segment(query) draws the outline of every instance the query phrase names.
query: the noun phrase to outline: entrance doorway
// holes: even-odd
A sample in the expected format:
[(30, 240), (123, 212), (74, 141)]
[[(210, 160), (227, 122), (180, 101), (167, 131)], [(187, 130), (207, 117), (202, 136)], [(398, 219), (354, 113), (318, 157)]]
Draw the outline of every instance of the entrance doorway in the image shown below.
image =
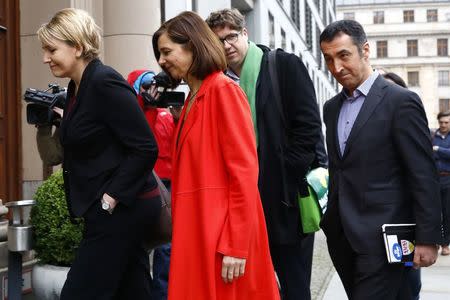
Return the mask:
[(22, 184), (21, 163), (20, 103), (20, 84), (19, 61), (20, 57), (19, 38), (19, 1), (11, 0), (2, 0), (0, 3), (0, 197), (4, 202), (21, 200), (21, 188)]

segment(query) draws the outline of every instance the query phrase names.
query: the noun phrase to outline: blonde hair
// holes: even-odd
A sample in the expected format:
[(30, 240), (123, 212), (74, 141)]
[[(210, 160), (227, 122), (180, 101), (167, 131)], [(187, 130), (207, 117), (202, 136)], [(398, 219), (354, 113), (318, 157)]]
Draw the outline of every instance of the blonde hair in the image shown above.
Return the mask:
[(94, 20), (86, 11), (72, 8), (68, 8), (58, 11), (48, 23), (41, 25), (37, 32), (38, 37), (44, 47), (52, 45), (55, 39), (66, 43), (70, 46), (82, 49), (81, 57), (88, 60), (99, 57), (101, 38), (101, 30), (99, 26), (97, 26)]

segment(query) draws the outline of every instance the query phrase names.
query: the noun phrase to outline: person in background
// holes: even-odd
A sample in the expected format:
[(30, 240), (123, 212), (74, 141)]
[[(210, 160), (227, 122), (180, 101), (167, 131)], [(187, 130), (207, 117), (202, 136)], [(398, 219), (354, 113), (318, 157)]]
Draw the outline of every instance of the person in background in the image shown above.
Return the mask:
[(91, 16), (83, 10), (68, 8), (57, 12), (48, 23), (42, 25), (37, 32), (43, 51), (43, 63), (48, 64), (53, 75), (59, 78), (69, 78), (66, 104), (60, 128), (60, 138), (64, 153), (63, 172), (67, 204), (70, 215), (84, 218), (84, 234), (61, 293), (61, 300), (74, 299), (150, 299), (150, 283), (147, 254), (142, 246), (144, 234), (148, 228), (156, 225), (161, 209), (161, 202), (155, 178), (151, 174), (158, 152), (157, 145), (143, 114), (137, 103), (134, 91), (119, 73), (99, 60), (101, 31)]
[(407, 88), (407, 86), (405, 82), (400, 76), (395, 73), (391, 72), (386, 72), (384, 73), (379, 73), (388, 81), (394, 83), (404, 88)]
[[(57, 107), (53, 107), (53, 112), (56, 113), (52, 123), (46, 124), (36, 124), (37, 131), (36, 134), (36, 139), (38, 151), (41, 159), (46, 166), (55, 166), (62, 163), (63, 159), (63, 150), (62, 146), (60, 142), (60, 131), (59, 127), (63, 116), (64, 110)], [(54, 132), (53, 130), (53, 126), (55, 126)]]
[[(173, 117), (167, 109), (162, 108), (158, 108), (154, 105), (147, 103), (142, 97), (141, 93), (146, 92), (145, 87), (151, 84), (153, 77), (155, 73), (148, 70), (135, 70), (129, 73), (127, 80), (136, 92), (139, 105), (143, 110), (148, 123), (156, 140), (158, 147), (158, 157), (155, 165), (154, 170), (169, 191), (171, 188), (171, 174), (172, 170), (171, 161), (171, 154), (172, 144), (175, 126)], [(153, 277), (151, 291), (153, 300), (162, 300), (167, 299), (168, 280), (170, 259), (170, 252), (171, 246), (169, 242), (168, 244), (160, 246), (154, 249), (153, 258)]]
[(449, 243), (450, 241), (450, 167), (450, 139), (449, 135), (450, 127), (450, 111), (443, 111), (438, 114), (437, 117), (439, 123), (439, 127), (435, 132), (432, 137), (434, 157), (438, 168), (439, 176), (442, 211), (442, 233), (443, 239), (441, 243), (441, 255), (445, 256), (450, 255)]
[(45, 165), (50, 166), (55, 166), (63, 162), (63, 149), (59, 139), (60, 139), (60, 135), (58, 126), (55, 129), (53, 133), (53, 124), (45, 124), (43, 125), (37, 125), (36, 139), (38, 151), (41, 159)]
[[(409, 271), (403, 288), (409, 288), (411, 291), (411, 299), (416, 300), (420, 299), (420, 292), (422, 284), (421, 281), (421, 268), (414, 269), (416, 268), (411, 268)], [(408, 88), (406, 84), (402, 78), (396, 74), (392, 72), (388, 72), (381, 75), (388, 81), (396, 84), (404, 88)]]
[(176, 132), (173, 152), (172, 195), (173, 229), (168, 298), (172, 300), (187, 299), (270, 300), (279, 298), (274, 272), (270, 255), (264, 217), (257, 186), (258, 166), (255, 139), (249, 106), (244, 94), (237, 84), (222, 73), (226, 67), (225, 55), (221, 44), (199, 15), (193, 12), (184, 12), (167, 21), (154, 33), (152, 42), (156, 59), (165, 72), (174, 80), (187, 82), (190, 92), (184, 106)]
[(304, 195), (308, 193), (305, 177), (316, 156), (315, 150), (320, 138), (321, 123), (313, 84), (306, 68), (298, 56), (277, 50), (276, 59), (276, 73), (279, 89), (281, 105), (277, 104), (270, 74), (268, 60), (270, 49), (261, 45), (257, 45), (250, 41), (243, 16), (237, 9), (224, 9), (210, 13), (206, 21), (222, 43), (226, 56), (228, 68), (225, 73), (238, 83), (246, 94), (251, 109), (258, 150), (259, 170), (258, 184), (265, 215), (269, 237), (271, 255), (281, 287), (283, 300), (311, 299), (310, 286), (314, 238), (313, 234), (303, 234), (298, 205), (298, 194)]
[(329, 159), (329, 188), (327, 209), (321, 221), (321, 226), (327, 238), (328, 250), (349, 299), (412, 299), (410, 289), (401, 289), (406, 283), (410, 269), (402, 264), (388, 264), (381, 229), (383, 224), (395, 224), (416, 223), (415, 232), (414, 267), (426, 267), (435, 263), (437, 256), (437, 244), (441, 241), (439, 187), (436, 167), (433, 158), (431, 141), (425, 112), (420, 98), (414, 93), (395, 84), (389, 83), (372, 68), (369, 60), (370, 48), (363, 27), (358, 22), (351, 20), (341, 20), (329, 24), (320, 35), (320, 46), (329, 71), (344, 88), (340, 93), (324, 104), (324, 120), (326, 127), (326, 140)]
[(146, 91), (142, 86), (149, 85), (152, 81), (153, 77), (156, 73), (146, 70), (133, 70), (128, 76), (127, 81), (133, 88), (137, 94), (137, 98), (139, 105), (143, 110), (148, 123), (156, 140), (158, 147), (158, 157), (154, 169), (156, 173), (161, 179), (167, 188), (170, 190), (172, 165), (171, 167), (171, 153), (172, 143), (175, 127), (173, 116), (168, 109), (157, 107), (151, 103), (147, 103), (142, 97), (141, 93)]

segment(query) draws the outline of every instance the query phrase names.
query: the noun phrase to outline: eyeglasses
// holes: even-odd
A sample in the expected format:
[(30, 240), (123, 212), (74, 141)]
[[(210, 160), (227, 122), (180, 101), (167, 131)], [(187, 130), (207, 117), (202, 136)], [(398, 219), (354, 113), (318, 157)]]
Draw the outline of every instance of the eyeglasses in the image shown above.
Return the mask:
[(219, 39), (224, 45), (225, 41), (229, 44), (232, 44), (236, 42), (238, 38), (241, 33), (241, 31), (236, 33), (231, 33), (226, 36), (224, 37), (226, 38), (219, 38)]

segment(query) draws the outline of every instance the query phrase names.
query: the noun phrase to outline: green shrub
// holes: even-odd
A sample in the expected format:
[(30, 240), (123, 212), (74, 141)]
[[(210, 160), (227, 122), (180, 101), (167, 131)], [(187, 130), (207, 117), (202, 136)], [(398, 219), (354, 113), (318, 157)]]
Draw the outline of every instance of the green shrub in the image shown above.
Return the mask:
[(70, 266), (74, 258), (76, 251), (81, 240), (83, 227), (82, 223), (78, 224), (73, 224), (70, 219), (65, 198), (62, 171), (60, 170), (53, 174), (38, 188), (34, 198), (37, 204), (32, 208), (30, 223), (34, 226), (35, 240), (35, 249), (37, 257), (42, 264), (49, 264), (63, 266)]

